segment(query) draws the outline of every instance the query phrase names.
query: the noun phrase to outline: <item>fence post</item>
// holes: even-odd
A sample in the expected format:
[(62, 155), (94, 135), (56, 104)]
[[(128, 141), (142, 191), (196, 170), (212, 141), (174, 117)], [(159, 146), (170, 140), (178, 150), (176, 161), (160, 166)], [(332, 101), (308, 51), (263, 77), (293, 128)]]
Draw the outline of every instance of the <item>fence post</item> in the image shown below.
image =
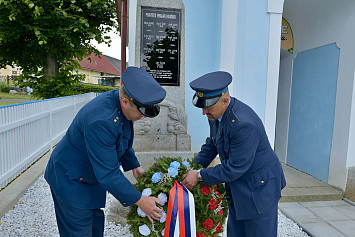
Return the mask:
[(52, 114), (52, 106), (53, 100), (50, 100), (49, 107), (49, 128), (50, 132), (49, 130), (50, 140), (50, 154), (52, 154), (53, 146), (53, 129)]
[(74, 103), (73, 110), (74, 108), (73, 118), (73, 120), (76, 115), (76, 96), (72, 97), (74, 98)]

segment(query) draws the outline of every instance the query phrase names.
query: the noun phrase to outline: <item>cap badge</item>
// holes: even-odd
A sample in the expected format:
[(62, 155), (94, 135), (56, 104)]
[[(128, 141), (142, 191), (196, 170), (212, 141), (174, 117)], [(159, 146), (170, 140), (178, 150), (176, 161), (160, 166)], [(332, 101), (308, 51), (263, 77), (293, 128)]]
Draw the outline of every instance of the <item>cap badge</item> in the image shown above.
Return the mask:
[(203, 97), (203, 93), (202, 92), (198, 92), (198, 96), (201, 97)]

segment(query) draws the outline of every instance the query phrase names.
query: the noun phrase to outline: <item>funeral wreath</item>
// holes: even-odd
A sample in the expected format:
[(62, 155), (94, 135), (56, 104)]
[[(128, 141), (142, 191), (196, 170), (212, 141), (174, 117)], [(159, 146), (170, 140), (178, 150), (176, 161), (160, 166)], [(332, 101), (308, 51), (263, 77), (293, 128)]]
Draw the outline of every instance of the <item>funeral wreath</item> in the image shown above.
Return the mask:
[[(162, 216), (159, 221), (150, 222), (143, 211), (137, 205), (132, 205), (127, 216), (127, 222), (130, 226), (130, 231), (135, 237), (142, 236), (155, 236), (159, 237), (164, 236), (165, 227), (171, 225), (174, 221), (171, 214), (171, 207), (168, 211), (170, 193), (178, 182), (183, 182), (183, 175), (190, 170), (197, 170), (203, 167), (189, 160), (184, 161), (180, 158), (163, 157), (157, 160), (151, 167), (138, 178), (135, 188), (142, 193), (143, 196), (156, 196), (161, 202), (162, 212)], [(223, 228), (228, 214), (228, 204), (225, 190), (222, 184), (214, 185), (208, 187), (202, 182), (200, 182), (190, 191), (193, 196), (195, 209), (196, 237), (218, 236), (223, 232)], [(171, 226), (168, 231), (172, 229)]]

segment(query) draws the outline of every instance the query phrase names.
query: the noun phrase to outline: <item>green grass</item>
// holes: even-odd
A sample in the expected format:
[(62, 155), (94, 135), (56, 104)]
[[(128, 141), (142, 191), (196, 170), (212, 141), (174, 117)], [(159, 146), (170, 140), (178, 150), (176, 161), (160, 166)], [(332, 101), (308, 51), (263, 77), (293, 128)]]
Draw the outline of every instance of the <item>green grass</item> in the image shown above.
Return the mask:
[(0, 106), (9, 105), (13, 104), (17, 104), (19, 103), (9, 102), (0, 102)]
[(34, 98), (28, 95), (24, 95), (16, 94), (8, 93), (0, 92), (0, 98), (7, 99), (32, 99)]

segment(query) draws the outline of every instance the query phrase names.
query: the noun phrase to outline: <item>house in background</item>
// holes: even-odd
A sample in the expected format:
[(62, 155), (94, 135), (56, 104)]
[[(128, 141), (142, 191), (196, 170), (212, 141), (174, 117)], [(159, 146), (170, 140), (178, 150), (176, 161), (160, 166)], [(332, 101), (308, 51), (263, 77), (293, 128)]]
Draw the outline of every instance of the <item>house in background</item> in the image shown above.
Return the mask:
[(78, 71), (80, 74), (84, 74), (85, 78), (84, 83), (95, 84), (109, 86), (120, 86), (120, 67), (121, 61), (115, 58), (105, 55), (100, 55), (98, 56), (93, 53), (91, 55), (83, 59), (80, 63), (81, 67)]
[(5, 82), (9, 84), (13, 84), (13, 81), (11, 81), (21, 75), (22, 72), (20, 68), (18, 67), (5, 66), (7, 67), (5, 68), (0, 68), (0, 82)]
[[(85, 75), (84, 83), (103, 85), (110, 86), (120, 86), (121, 61), (115, 58), (106, 55), (102, 55), (96, 56), (95, 54), (91, 54), (91, 55), (83, 59), (80, 63), (81, 67), (77, 72)], [(0, 68), (0, 82), (6, 82), (9, 84), (13, 84), (13, 79), (14, 79), (21, 75), (22, 71), (19, 67), (6, 66), (6, 68)]]

